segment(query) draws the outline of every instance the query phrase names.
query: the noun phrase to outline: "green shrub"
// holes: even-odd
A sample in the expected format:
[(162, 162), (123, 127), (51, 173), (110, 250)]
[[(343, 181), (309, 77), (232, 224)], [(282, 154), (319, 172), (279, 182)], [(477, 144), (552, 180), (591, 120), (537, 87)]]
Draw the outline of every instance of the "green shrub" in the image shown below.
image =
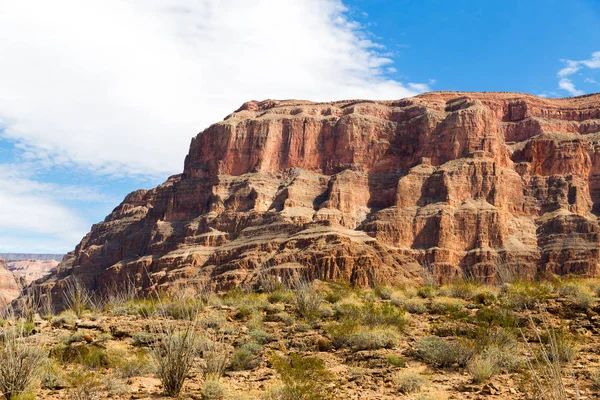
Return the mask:
[(490, 355), (486, 356), (480, 355), (475, 355), (469, 362), (467, 365), (467, 369), (472, 378), (474, 383), (481, 383), (487, 381), (490, 377), (498, 372), (498, 366), (495, 357)]
[(319, 309), (321, 304), (324, 300), (320, 293), (316, 289), (314, 283), (302, 280), (298, 280), (293, 284), (294, 302), (298, 314), (307, 320), (312, 321), (318, 319), (320, 315)]
[(451, 315), (455, 315), (464, 309), (465, 305), (463, 301), (458, 299), (442, 297), (440, 298), (432, 299), (431, 308), (432, 313), (444, 315), (450, 314)]
[(475, 321), (478, 325), (488, 327), (516, 328), (519, 324), (519, 319), (513, 311), (504, 307), (483, 307), (477, 311), (475, 315)]
[(436, 289), (432, 286), (426, 285), (428, 286), (423, 286), (418, 289), (417, 291), (417, 295), (422, 298), (431, 298), (435, 297), (436, 293)]
[(383, 300), (390, 300), (392, 296), (393, 291), (390, 287), (382, 286), (378, 286), (374, 288), (374, 294), (379, 298)]
[(518, 282), (511, 285), (505, 285), (505, 293), (504, 300), (508, 307), (519, 310), (533, 307), (537, 304), (545, 301), (551, 295), (553, 288), (551, 284), (547, 282)]
[(398, 335), (395, 330), (387, 328), (379, 328), (371, 330), (360, 330), (348, 336), (346, 345), (356, 350), (373, 350), (383, 348), (392, 348), (396, 346), (399, 340)]
[(141, 347), (148, 346), (156, 342), (156, 336), (153, 334), (145, 332), (140, 332), (135, 334), (134, 334), (132, 338), (132, 345), (137, 347)]
[(326, 369), (324, 361), (317, 357), (302, 357), (300, 354), (294, 353), (287, 357), (273, 356), (272, 361), (273, 366), (280, 376), (284, 386), (280, 393), (280, 399), (285, 400), (326, 400), (333, 399), (333, 394), (329, 385), (333, 378), (333, 374)]
[(356, 320), (352, 320), (348, 319), (340, 322), (334, 322), (329, 324), (325, 326), (325, 330), (327, 334), (330, 339), (333, 346), (338, 349), (346, 345), (351, 334), (356, 332), (359, 326)]
[(390, 326), (403, 330), (406, 324), (406, 319), (404, 315), (404, 310), (398, 308), (389, 303), (383, 303), (377, 304), (373, 302), (368, 302), (363, 307), (361, 314), (361, 322), (365, 325), (371, 327), (381, 326), (385, 327)]
[(469, 348), (458, 343), (452, 343), (438, 337), (432, 336), (423, 338), (416, 343), (415, 350), (416, 356), (425, 362), (440, 367), (448, 367), (455, 363), (464, 366), (472, 356), (473, 350), (469, 350)]
[(42, 374), (42, 368), (46, 360), (46, 357), (41, 346), (28, 344), (23, 341), (24, 336), (23, 333), (14, 327), (3, 328), (2, 334), (3, 339), (0, 343), (0, 391), (8, 400), (27, 393)]
[(141, 376), (151, 371), (151, 365), (149, 360), (145, 351), (140, 350), (135, 352), (133, 356), (129, 357), (122, 355), (117, 357), (113, 356), (112, 359), (118, 374), (122, 378), (129, 378), (137, 376)]
[(214, 380), (209, 380), (205, 382), (201, 392), (201, 400), (219, 400), (224, 399), (226, 394), (226, 390), (224, 386), (218, 381)]
[(394, 380), (399, 392), (404, 394), (408, 394), (417, 392), (421, 390), (428, 382), (426, 378), (419, 375), (414, 374), (410, 373), (400, 373), (395, 376)]
[(389, 354), (387, 358), (388, 363), (396, 367), (406, 368), (406, 360), (401, 356), (393, 354)]
[(426, 303), (423, 300), (419, 299), (408, 299), (410, 300), (406, 300), (403, 304), (404, 309), (408, 312), (412, 314), (423, 314), (427, 312), (428, 311)]
[(189, 300), (184, 302), (167, 304), (164, 308), (164, 312), (169, 316), (175, 319), (180, 320), (194, 320), (203, 309), (205, 305), (202, 301), (198, 300)]
[(254, 341), (259, 344), (263, 344), (267, 343), (270, 339), (270, 337), (268, 333), (264, 331), (260, 330), (253, 330), (248, 333), (248, 334), (252, 339)]
[(232, 357), (231, 364), (232, 369), (237, 371), (251, 369), (249, 366), (251, 362), (255, 359), (262, 349), (262, 346), (255, 343), (248, 343), (235, 350)]

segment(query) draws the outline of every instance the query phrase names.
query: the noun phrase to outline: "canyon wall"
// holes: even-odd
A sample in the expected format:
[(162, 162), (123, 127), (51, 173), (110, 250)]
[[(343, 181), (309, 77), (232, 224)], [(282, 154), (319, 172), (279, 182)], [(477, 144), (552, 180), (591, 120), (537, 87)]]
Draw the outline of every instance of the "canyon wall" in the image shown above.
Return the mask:
[(175, 175), (156, 188), (132, 192), (103, 222), (94, 225), (75, 250), (67, 255), (47, 282), (60, 288), (67, 276), (77, 275), (95, 289), (132, 277), (142, 289), (180, 279), (204, 279), (221, 289), (254, 283), (261, 274), (281, 275), (297, 270), (313, 278), (347, 280), (357, 285), (420, 281), (424, 270), (441, 282), (467, 276), (495, 283), (500, 268), (531, 276), (542, 273), (597, 275), (600, 246), (600, 94), (564, 99), (546, 99), (524, 94), (435, 92), (397, 101), (371, 101), (355, 100), (324, 103), (291, 100), (250, 102), (194, 137), (181, 174)]

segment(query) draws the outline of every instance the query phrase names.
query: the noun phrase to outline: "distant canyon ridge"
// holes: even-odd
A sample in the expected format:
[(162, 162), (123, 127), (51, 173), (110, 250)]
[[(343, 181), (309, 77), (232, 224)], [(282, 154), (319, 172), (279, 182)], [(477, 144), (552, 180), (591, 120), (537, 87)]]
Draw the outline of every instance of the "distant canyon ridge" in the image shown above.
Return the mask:
[(133, 191), (101, 222), (96, 224), (44, 283), (58, 291), (68, 276), (79, 276), (89, 287), (100, 288), (131, 277), (141, 289), (180, 280), (206, 280), (219, 290), (257, 282), (261, 275), (285, 275), (296, 270), (311, 278), (345, 280), (358, 285), (421, 281), (424, 271), (441, 283), (466, 276), (494, 283), (501, 268), (532, 277), (543, 273), (598, 275), (600, 240), (600, 94), (561, 99), (547, 99), (519, 93), (481, 93), (435, 92), (395, 101), (352, 100), (323, 103), (304, 101), (251, 101), (193, 138), (182, 171), (154, 189)]
[(58, 254), (30, 254), (8, 253), (0, 253), (0, 307), (8, 303), (17, 297), (20, 293), (22, 289), (27, 287), (33, 282), (49, 275), (62, 259), (64, 255)]

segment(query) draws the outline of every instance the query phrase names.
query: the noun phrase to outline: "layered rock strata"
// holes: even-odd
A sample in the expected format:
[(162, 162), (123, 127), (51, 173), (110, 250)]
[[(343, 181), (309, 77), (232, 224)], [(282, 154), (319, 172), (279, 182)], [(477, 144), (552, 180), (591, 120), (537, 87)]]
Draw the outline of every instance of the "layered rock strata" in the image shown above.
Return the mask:
[(67, 255), (47, 283), (60, 282), (72, 274), (82, 276), (90, 286), (100, 287), (132, 275), (141, 287), (195, 277), (209, 280), (220, 289), (253, 282), (263, 273), (278, 274), (300, 270), (312, 278), (348, 280), (361, 286), (394, 281), (418, 281), (425, 270), (442, 282), (466, 275), (494, 282), (499, 270), (515, 270), (530, 277), (542, 272), (597, 276), (600, 245), (600, 94), (564, 99), (546, 99), (524, 94), (435, 92), (397, 101), (369, 101), (357, 100), (322, 103), (303, 101), (252, 101), (194, 137), (182, 172), (154, 189), (133, 192), (101, 223), (94, 225), (74, 251)]

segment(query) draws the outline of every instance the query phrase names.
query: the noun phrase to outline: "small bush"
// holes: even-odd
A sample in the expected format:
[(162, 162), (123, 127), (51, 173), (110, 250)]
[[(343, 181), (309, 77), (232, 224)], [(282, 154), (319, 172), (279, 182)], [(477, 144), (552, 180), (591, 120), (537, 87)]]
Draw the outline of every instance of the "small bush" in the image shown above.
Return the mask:
[(385, 327), (390, 326), (400, 329), (404, 328), (406, 324), (406, 320), (404, 314), (404, 310), (397, 308), (389, 303), (385, 303), (377, 304), (373, 302), (367, 302), (361, 311), (361, 322), (365, 325), (371, 327), (381, 326)]
[(426, 304), (423, 300), (417, 299), (411, 299), (407, 300), (403, 303), (404, 309), (408, 312), (412, 314), (423, 314), (427, 312), (428, 310)]
[(204, 308), (205, 304), (199, 300), (189, 300), (184, 302), (178, 303), (172, 303), (164, 306), (164, 312), (169, 316), (175, 319), (180, 320), (189, 320), (191, 321), (197, 318), (197, 317)]
[(280, 376), (284, 386), (279, 394), (281, 400), (329, 400), (334, 398), (328, 383), (333, 379), (333, 374), (326, 369), (324, 361), (317, 357), (302, 357), (300, 354), (294, 353), (287, 357), (273, 356), (272, 361), (274, 367)]
[(481, 383), (487, 381), (490, 377), (498, 372), (498, 366), (497, 361), (494, 356), (490, 354), (491, 355), (486, 356), (480, 355), (476, 355), (471, 359), (467, 365), (467, 369), (472, 378), (474, 383)]
[(142, 350), (136, 352), (132, 357), (126, 357), (122, 356), (118, 357), (113, 357), (114, 361), (118, 374), (122, 378), (129, 378), (137, 376), (141, 376), (151, 371), (151, 368), (146, 352)]
[(63, 300), (67, 308), (73, 312), (78, 318), (81, 318), (86, 310), (88, 310), (92, 307), (93, 299), (92, 293), (86, 288), (81, 280), (77, 278), (71, 278), (73, 279), (66, 280), (63, 289)]
[(205, 380), (211, 380), (218, 381), (223, 374), (228, 364), (227, 352), (223, 343), (219, 341), (215, 341), (208, 349), (202, 350), (203, 358), (202, 373)]
[(231, 365), (232, 369), (237, 371), (242, 370), (246, 370), (250, 369), (250, 363), (255, 360), (257, 356), (262, 350), (262, 346), (254, 343), (248, 343), (235, 350), (232, 357)]
[(153, 334), (145, 332), (140, 332), (135, 334), (134, 334), (132, 338), (132, 345), (137, 347), (141, 347), (148, 346), (156, 342), (156, 336)]
[(224, 399), (226, 394), (226, 390), (224, 386), (218, 381), (214, 380), (209, 380), (205, 382), (201, 392), (201, 396), (202, 400), (219, 400)]
[(580, 284), (572, 283), (570, 284), (565, 284), (559, 288), (559, 294), (565, 297), (576, 307), (583, 310), (590, 308), (594, 304), (595, 300), (594, 294), (587, 288)]
[(416, 343), (415, 350), (416, 356), (422, 360), (430, 364), (441, 367), (448, 367), (455, 363), (457, 363), (464, 366), (471, 357), (473, 351), (457, 343), (451, 343), (441, 338), (433, 336), (423, 338)]
[(3, 340), (0, 344), (0, 392), (8, 399), (21, 395), (30, 389), (35, 381), (41, 376), (43, 366), (46, 360), (46, 356), (40, 346), (27, 344), (23, 341), (24, 335), (14, 327), (3, 329)]
[(388, 355), (387, 359), (388, 363), (396, 367), (406, 368), (406, 360), (402, 356), (391, 354), (392, 355)]
[(316, 289), (314, 283), (297, 279), (293, 284), (292, 290), (294, 294), (294, 303), (299, 314), (308, 321), (316, 320), (320, 315), (319, 310), (320, 306), (323, 301), (323, 297), (321, 295)]
[(157, 365), (157, 374), (167, 395), (174, 397), (178, 396), (190, 371), (193, 366), (195, 357), (197, 353), (198, 342), (195, 331), (192, 327), (188, 327), (181, 331), (167, 331), (165, 336), (159, 346), (156, 347), (152, 353), (154, 360)]
[(325, 327), (325, 330), (330, 339), (333, 346), (338, 349), (345, 346), (348, 342), (350, 335), (357, 331), (358, 327), (356, 320), (345, 320), (340, 323), (336, 322), (329, 324)]
[(349, 335), (347, 339), (347, 345), (356, 350), (371, 350), (383, 348), (392, 348), (396, 346), (399, 339), (396, 331), (389, 329), (383, 329), (366, 330), (360, 330)]
[(392, 296), (393, 291), (390, 287), (382, 286), (378, 286), (374, 288), (374, 294), (379, 298), (383, 300), (390, 300)]
[(427, 285), (427, 286), (420, 287), (417, 291), (417, 294), (419, 297), (427, 299), (435, 297), (436, 293), (435, 287), (431, 286)]
[(547, 282), (536, 282), (532, 283), (526, 282), (518, 282), (514, 284), (505, 286), (505, 295), (504, 300), (510, 308), (520, 310), (527, 308), (531, 308), (537, 304), (546, 300), (552, 292), (553, 288), (551, 284)]
[(419, 375), (414, 374), (410, 373), (400, 373), (396, 375), (394, 380), (397, 386), (400, 393), (407, 394), (418, 392), (425, 386), (428, 382), (426, 378)]
[(455, 314), (459, 312), (464, 309), (465, 304), (462, 300), (450, 298), (441, 297), (433, 300), (431, 304), (431, 309), (432, 313), (444, 315), (451, 314)]
[(260, 330), (253, 330), (248, 333), (248, 334), (254, 342), (258, 343), (259, 344), (263, 344), (267, 343), (270, 339), (269, 335), (267, 332)]

